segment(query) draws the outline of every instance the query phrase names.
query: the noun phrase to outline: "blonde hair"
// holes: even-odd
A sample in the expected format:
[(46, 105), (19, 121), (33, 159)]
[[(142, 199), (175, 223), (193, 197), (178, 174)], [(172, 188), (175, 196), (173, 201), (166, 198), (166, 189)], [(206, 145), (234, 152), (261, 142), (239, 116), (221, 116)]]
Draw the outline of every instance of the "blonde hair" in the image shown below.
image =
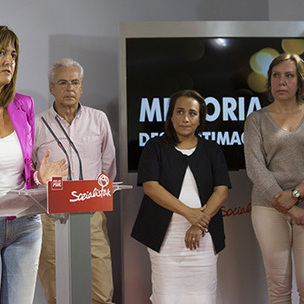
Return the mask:
[(295, 63), (298, 80), (298, 89), (296, 94), (296, 98), (298, 103), (302, 103), (304, 99), (304, 63), (300, 56), (293, 54), (287, 53), (283, 53), (274, 59), (270, 65), (268, 71), (268, 81), (267, 79), (268, 95), (269, 101), (274, 101), (274, 99), (271, 92), (271, 76), (273, 68), (279, 64), (285, 61), (289, 60)]

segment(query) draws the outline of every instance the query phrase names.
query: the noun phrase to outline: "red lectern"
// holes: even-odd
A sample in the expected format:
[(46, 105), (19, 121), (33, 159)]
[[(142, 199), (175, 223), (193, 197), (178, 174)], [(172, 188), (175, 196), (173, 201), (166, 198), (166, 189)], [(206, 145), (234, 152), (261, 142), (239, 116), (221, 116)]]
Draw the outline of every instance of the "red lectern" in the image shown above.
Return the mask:
[(113, 211), (113, 195), (117, 190), (132, 189), (132, 185), (124, 185), (120, 183), (113, 183), (111, 179), (105, 174), (100, 174), (96, 180), (64, 181), (60, 178), (54, 178), (48, 183), (47, 187), (43, 186), (34, 189), (21, 191), (17, 190), (8, 191), (0, 195), (0, 216), (14, 216), (19, 217), (37, 214), (45, 213), (49, 216), (59, 220), (55, 220), (56, 266), (56, 282), (57, 304), (91, 304), (91, 255), (90, 232), (90, 218), (91, 214), (97, 211)]
[(52, 179), (52, 181), (48, 183), (48, 213), (70, 213), (104, 211), (113, 211), (113, 184), (111, 179), (105, 174), (100, 174), (96, 180), (63, 181), (61, 177)]
[(131, 189), (132, 186), (117, 184), (113, 184), (112, 180), (105, 174), (100, 174), (96, 180), (64, 181), (60, 178), (54, 178), (48, 184), (47, 190), (48, 202), (47, 209), (49, 214), (54, 214), (55, 217), (61, 221), (55, 221), (56, 263), (56, 282), (57, 304), (87, 304), (91, 303), (91, 255), (90, 232), (90, 217), (93, 211), (113, 211), (113, 193), (118, 190), (127, 189)]

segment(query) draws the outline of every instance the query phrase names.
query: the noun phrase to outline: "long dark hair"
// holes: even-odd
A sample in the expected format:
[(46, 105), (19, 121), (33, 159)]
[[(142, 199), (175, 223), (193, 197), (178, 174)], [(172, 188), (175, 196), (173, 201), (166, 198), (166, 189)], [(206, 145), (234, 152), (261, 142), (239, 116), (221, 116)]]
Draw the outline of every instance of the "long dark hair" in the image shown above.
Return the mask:
[(13, 76), (10, 82), (10, 83), (5, 85), (0, 93), (0, 106), (6, 108), (13, 99), (15, 95), (18, 65), (19, 49), (19, 40), (15, 33), (6, 26), (0, 26), (0, 49), (7, 49), (10, 45), (15, 48), (16, 52), (15, 64), (15, 68)]
[(167, 114), (165, 125), (165, 137), (167, 141), (176, 145), (180, 142), (177, 135), (172, 122), (171, 120), (174, 110), (177, 99), (181, 97), (187, 97), (192, 98), (198, 102), (199, 104), (199, 113), (200, 123), (195, 132), (195, 135), (198, 135), (198, 133), (202, 132), (206, 122), (206, 119), (207, 107), (203, 97), (197, 92), (193, 90), (183, 90), (175, 93), (171, 95), (170, 100), (170, 102)]

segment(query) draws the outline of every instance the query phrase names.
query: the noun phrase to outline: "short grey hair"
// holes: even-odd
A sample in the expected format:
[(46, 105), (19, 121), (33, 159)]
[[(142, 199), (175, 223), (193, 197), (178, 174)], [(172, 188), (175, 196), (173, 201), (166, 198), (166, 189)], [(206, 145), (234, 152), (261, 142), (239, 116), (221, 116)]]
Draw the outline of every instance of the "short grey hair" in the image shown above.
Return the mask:
[(56, 69), (57, 69), (60, 67), (75, 67), (78, 69), (81, 82), (83, 79), (84, 71), (82, 66), (77, 62), (71, 58), (64, 58), (56, 62), (49, 68), (48, 73), (48, 77), (49, 83), (55, 84), (54, 83), (54, 81)]

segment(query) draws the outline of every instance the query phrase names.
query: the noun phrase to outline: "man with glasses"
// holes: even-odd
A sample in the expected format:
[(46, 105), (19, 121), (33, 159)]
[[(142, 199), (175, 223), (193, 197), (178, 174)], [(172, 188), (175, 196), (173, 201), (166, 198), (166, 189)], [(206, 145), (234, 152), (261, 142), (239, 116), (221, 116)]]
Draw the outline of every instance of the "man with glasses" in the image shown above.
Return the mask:
[[(33, 152), (33, 162), (38, 168), (45, 150), (50, 149), (51, 153), (50, 161), (61, 159), (66, 156), (57, 143), (56, 137), (60, 140), (66, 151), (70, 164), (70, 179), (75, 180), (81, 179), (90, 180), (96, 179), (100, 173), (106, 173), (113, 181), (116, 175), (115, 149), (108, 119), (104, 112), (83, 105), (79, 102), (83, 91), (82, 81), (83, 77), (83, 69), (79, 63), (70, 58), (65, 58), (52, 65), (48, 72), (50, 93), (54, 96), (54, 103), (50, 109), (36, 116), (35, 137)], [(92, 270), (92, 303), (112, 303), (113, 289), (112, 271), (110, 247), (106, 225), (106, 218), (103, 212), (96, 212), (91, 218), (91, 248)], [(43, 228), (43, 241), (38, 274), (46, 296), (47, 304), (56, 304), (55, 257), (55, 230), (54, 221), (43, 214), (42, 218)], [(69, 142), (68, 137), (73, 141), (75, 150)], [(82, 171), (79, 165), (79, 157), (82, 164)]]

